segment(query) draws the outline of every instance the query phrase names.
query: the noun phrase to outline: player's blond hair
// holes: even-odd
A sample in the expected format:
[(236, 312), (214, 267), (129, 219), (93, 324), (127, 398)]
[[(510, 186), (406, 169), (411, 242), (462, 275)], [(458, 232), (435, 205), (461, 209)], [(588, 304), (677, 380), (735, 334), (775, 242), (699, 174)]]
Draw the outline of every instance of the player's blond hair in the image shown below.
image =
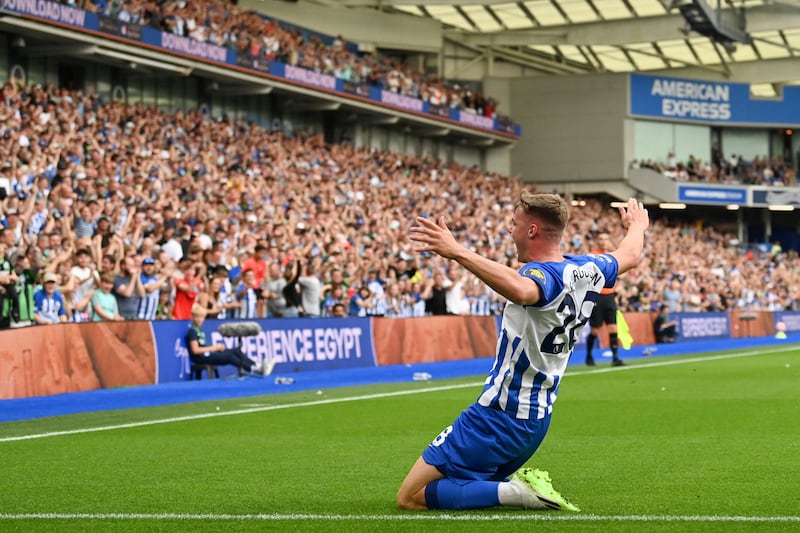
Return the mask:
[(515, 208), (519, 207), (527, 214), (540, 220), (549, 227), (548, 229), (561, 235), (567, 225), (569, 218), (569, 210), (566, 202), (559, 194), (535, 193), (525, 190), (520, 193), (520, 196)]

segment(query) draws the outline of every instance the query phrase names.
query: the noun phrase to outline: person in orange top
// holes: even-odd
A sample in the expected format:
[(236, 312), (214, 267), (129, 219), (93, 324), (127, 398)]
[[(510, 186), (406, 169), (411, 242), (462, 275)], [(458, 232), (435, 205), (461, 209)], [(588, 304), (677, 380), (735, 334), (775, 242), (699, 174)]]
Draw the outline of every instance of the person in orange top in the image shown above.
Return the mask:
[(255, 275), (254, 285), (257, 287), (261, 287), (263, 279), (267, 274), (268, 270), (268, 266), (264, 257), (267, 251), (267, 248), (261, 244), (256, 245), (254, 253), (241, 265), (242, 272), (249, 270), (253, 271)]
[(190, 258), (182, 258), (178, 266), (184, 277), (177, 280), (175, 284), (176, 289), (174, 306), (172, 312), (172, 319), (181, 320), (191, 319), (192, 315), (192, 308), (198, 296), (203, 289), (203, 279), (196, 277), (195, 264)]
[[(619, 358), (618, 351), (619, 342), (618, 340), (616, 316), (617, 312), (616, 293), (616, 283), (614, 287), (601, 289), (600, 295), (595, 306), (592, 311), (589, 322), (591, 328), (587, 340), (586, 366), (594, 366), (595, 362), (592, 354), (593, 348), (603, 324), (606, 324), (609, 334), (609, 342), (612, 355), (612, 366), (624, 366), (623, 361)], [(590, 254), (606, 254), (614, 250), (614, 245), (608, 233), (600, 233), (597, 237), (597, 249), (591, 251)]]

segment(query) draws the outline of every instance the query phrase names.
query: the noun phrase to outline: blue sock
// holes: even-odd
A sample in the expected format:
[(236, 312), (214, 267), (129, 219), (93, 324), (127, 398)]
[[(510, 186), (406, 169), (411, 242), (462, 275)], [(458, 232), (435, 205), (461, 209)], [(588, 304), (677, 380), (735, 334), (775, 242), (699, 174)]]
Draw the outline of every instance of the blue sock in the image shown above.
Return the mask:
[(443, 478), (427, 484), (425, 491), (426, 502), (428, 509), (437, 509), (460, 510), (492, 507), (500, 505), (498, 494), (498, 482), (488, 481), (476, 481), (458, 480)]

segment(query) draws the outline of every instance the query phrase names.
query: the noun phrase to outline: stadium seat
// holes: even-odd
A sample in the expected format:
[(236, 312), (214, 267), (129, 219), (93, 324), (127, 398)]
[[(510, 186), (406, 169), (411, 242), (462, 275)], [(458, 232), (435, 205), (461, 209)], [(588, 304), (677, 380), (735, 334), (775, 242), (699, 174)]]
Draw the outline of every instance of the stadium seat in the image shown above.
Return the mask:
[(201, 380), (202, 378), (203, 371), (205, 371), (207, 378), (211, 379), (215, 378), (219, 378), (219, 371), (216, 365), (208, 364), (192, 364), (189, 376), (191, 380)]

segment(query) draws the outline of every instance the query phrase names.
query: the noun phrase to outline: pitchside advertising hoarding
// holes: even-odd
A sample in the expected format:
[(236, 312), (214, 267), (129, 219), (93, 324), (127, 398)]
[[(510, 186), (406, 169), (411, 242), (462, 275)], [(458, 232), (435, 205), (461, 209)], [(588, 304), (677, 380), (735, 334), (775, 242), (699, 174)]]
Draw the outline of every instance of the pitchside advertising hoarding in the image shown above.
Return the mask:
[(664, 119), (672, 121), (686, 121), (710, 123), (753, 124), (784, 126), (796, 126), (800, 120), (800, 87), (784, 87), (780, 97), (768, 99), (759, 99), (751, 97), (749, 84), (717, 82), (636, 74), (629, 74), (630, 114), (636, 116)]
[[(372, 340), (371, 320), (367, 318), (321, 318), (311, 320), (305, 319), (253, 320), (261, 325), (262, 331), (258, 336), (242, 337), (242, 347), (246, 355), (258, 365), (265, 360), (276, 361), (275, 373), (366, 367), (376, 366)], [(157, 352), (159, 383), (188, 379), (191, 364), (184, 338), (190, 325), (190, 321), (157, 321), (152, 323)], [(217, 330), (224, 321), (208, 320), (202, 325), (208, 344), (222, 343), (229, 347), (238, 346), (239, 338), (223, 337)], [(219, 368), (221, 375), (233, 375), (237, 370), (231, 366)]]
[(382, 90), (378, 86), (363, 87), (331, 76), (239, 52), (232, 48), (223, 47), (143, 26), (128, 23), (82, 10), (62, 3), (45, 0), (2, 0), (2, 9), (45, 22), (92, 32), (100, 32), (121, 41), (143, 44), (150, 48), (212, 63), (234, 66), (240, 70), (248, 70), (255, 74), (346, 96), (351, 95), (393, 108), (447, 120), (468, 127), (486, 130), (517, 137), (521, 135), (520, 126), (507, 120), (485, 117), (456, 109), (432, 108), (428, 102), (419, 99)]
[(713, 312), (691, 313), (684, 312), (676, 314), (678, 323), (678, 335), (680, 340), (712, 340), (717, 339), (721, 340), (731, 338), (730, 316), (726, 312)]
[(774, 324), (781, 322), (786, 326), (786, 332), (800, 332), (800, 312), (774, 312), (773, 315)]

